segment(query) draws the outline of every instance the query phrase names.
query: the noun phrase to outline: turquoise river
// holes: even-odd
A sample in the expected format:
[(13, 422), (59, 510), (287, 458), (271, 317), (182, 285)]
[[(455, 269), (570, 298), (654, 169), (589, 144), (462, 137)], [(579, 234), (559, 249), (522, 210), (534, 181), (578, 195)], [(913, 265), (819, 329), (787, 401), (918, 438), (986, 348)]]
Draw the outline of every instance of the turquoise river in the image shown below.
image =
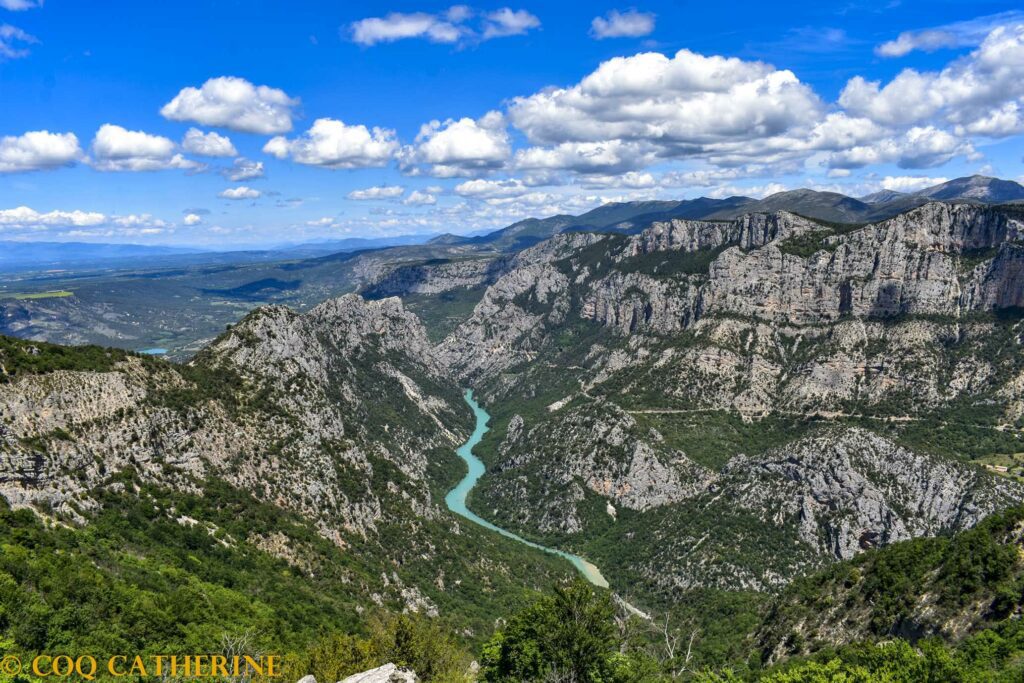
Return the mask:
[(570, 561), (589, 582), (601, 587), (608, 587), (608, 583), (602, 575), (597, 567), (579, 556), (532, 542), (487, 521), (475, 514), (467, 508), (466, 500), (469, 493), (486, 470), (484, 463), (471, 452), (482, 439), (488, 428), (489, 414), (475, 401), (471, 390), (466, 390), (465, 399), (473, 411), (475, 418), (475, 428), (469, 439), (456, 452), (468, 465), (468, 473), (447, 495), (445, 501), (451, 511), (477, 524), (523, 544), (564, 558)]

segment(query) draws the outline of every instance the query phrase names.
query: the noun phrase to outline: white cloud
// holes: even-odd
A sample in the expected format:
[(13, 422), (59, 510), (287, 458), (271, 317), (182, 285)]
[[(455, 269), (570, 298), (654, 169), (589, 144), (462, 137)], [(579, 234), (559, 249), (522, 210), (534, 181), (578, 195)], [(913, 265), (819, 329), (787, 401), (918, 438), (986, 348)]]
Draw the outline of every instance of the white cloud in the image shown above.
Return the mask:
[(559, 144), (553, 147), (534, 147), (517, 150), (513, 164), (516, 168), (522, 170), (567, 170), (582, 174), (614, 174), (621, 173), (653, 163), (656, 157), (655, 147), (648, 144), (618, 140), (609, 140), (598, 142), (568, 142)]
[(0, 8), (6, 9), (12, 11), (21, 11), (44, 6), (44, 0), (0, 0)]
[(781, 192), (785, 192), (790, 189), (787, 185), (775, 182), (772, 182), (761, 185), (747, 186), (740, 187), (732, 185), (720, 186), (707, 194), (711, 198), (726, 198), (732, 196), (743, 196), (761, 199)]
[(190, 226), (194, 226), (200, 224), (202, 221), (202, 217), (198, 215), (193, 213), (189, 213), (184, 217), (183, 221), (185, 225)]
[[(1021, 124), (1018, 108), (1024, 95), (1024, 23), (996, 28), (984, 40), (978, 48), (963, 58), (953, 61), (940, 72), (921, 72), (907, 68), (884, 86), (878, 81), (868, 81), (858, 76), (849, 81), (840, 95), (839, 103), (853, 114), (890, 126), (913, 125), (936, 120), (993, 136), (1008, 135), (1020, 130)], [(1004, 113), (1003, 119), (993, 119), (993, 109)]]
[(589, 176), (583, 179), (583, 186), (590, 188), (613, 188), (644, 189), (657, 187), (663, 184), (652, 173), (645, 172), (630, 171), (621, 175), (599, 176), (601, 175)]
[(414, 145), (403, 149), (401, 154), (402, 168), (409, 172), (415, 172), (418, 164), (429, 165), (431, 175), (439, 177), (471, 176), (501, 167), (511, 154), (511, 144), (503, 115), (496, 111), (492, 111), (477, 120), (466, 118), (441, 122), (436, 120), (422, 126)]
[(915, 176), (886, 176), (881, 182), (881, 188), (901, 192), (913, 192), (947, 182), (949, 178), (941, 177)]
[(915, 50), (930, 52), (945, 48), (971, 47), (981, 44), (988, 34), (997, 27), (1024, 21), (1024, 12), (1014, 10), (922, 30), (902, 32), (896, 39), (879, 45), (875, 50), (876, 54), (883, 57), (901, 57)]
[(292, 127), (292, 110), (300, 101), (296, 98), (291, 98), (282, 90), (263, 85), (257, 86), (240, 77), (219, 77), (207, 80), (200, 88), (185, 87), (159, 111), (166, 118), (178, 121), (193, 121), (203, 125), (221, 127), (242, 132), (262, 134), (274, 134), (288, 132)]
[(437, 203), (436, 197), (432, 194), (418, 190), (414, 190), (402, 203), (406, 205), (432, 205)]
[(165, 137), (150, 134), (140, 131), (130, 131), (118, 125), (104, 124), (97, 132), (92, 143), (93, 158), (92, 165), (99, 171), (151, 171), (169, 169), (197, 169), (201, 165), (178, 154), (174, 142)]
[(514, 178), (513, 179), (499, 180), (475, 179), (465, 181), (455, 186), (454, 190), (456, 194), (465, 197), (472, 197), (484, 199), (498, 197), (509, 197), (521, 195), (529, 192), (529, 188), (520, 179)]
[(5, 136), (0, 139), (0, 173), (39, 170), (73, 165), (82, 155), (77, 137), (72, 133), (52, 133), (44, 130), (27, 132), (19, 136)]
[(107, 223), (108, 219), (106, 215), (96, 212), (88, 212), (79, 210), (67, 211), (56, 210), (44, 213), (39, 212), (26, 206), (22, 206), (12, 209), (0, 210), (0, 226), (7, 227), (35, 229), (44, 229), (54, 227), (86, 227), (100, 225)]
[(571, 168), (606, 173), (634, 170), (655, 158), (690, 158), (715, 154), (760, 157), (766, 150), (752, 148), (752, 141), (775, 142), (776, 150), (791, 151), (793, 138), (804, 139), (823, 114), (824, 106), (812, 89), (789, 71), (777, 70), (768, 64), (680, 51), (672, 58), (656, 52), (609, 59), (573, 87), (545, 89), (531, 96), (515, 98), (508, 109), (511, 121), (533, 144), (553, 146), (547, 153), (535, 150), (523, 155), (523, 166), (553, 168), (560, 157)]
[(153, 234), (167, 228), (168, 224), (162, 220), (156, 218), (147, 213), (145, 214), (132, 214), (112, 217), (110, 222), (115, 225), (125, 228), (136, 229), (146, 231), (147, 234)]
[(261, 192), (246, 186), (237, 186), (239, 187), (229, 188), (224, 190), (218, 194), (219, 197), (232, 200), (236, 200), (255, 199), (261, 197)]
[(325, 227), (332, 226), (336, 221), (336, 219), (332, 217), (323, 217), (318, 219), (306, 221), (305, 225), (311, 227)]
[(30, 52), (26, 45), (36, 44), (39, 42), (37, 38), (17, 27), (7, 24), (0, 24), (0, 61), (7, 59), (16, 59), (26, 57)]
[(190, 128), (186, 133), (182, 141), (182, 148), (186, 151), (198, 155), (212, 157), (233, 157), (239, 154), (229, 138), (212, 131), (205, 133), (195, 128)]
[(383, 17), (366, 18), (353, 23), (350, 28), (353, 41), (362, 45), (370, 46), (380, 43), (412, 38), (423, 38), (435, 43), (454, 43), (464, 35), (465, 29), (441, 16), (424, 13), (412, 13), (406, 14), (393, 12)]
[(625, 12), (620, 12), (616, 10), (612, 10), (603, 17), (595, 17), (591, 24), (591, 35), (597, 39), (620, 37), (639, 37), (649, 35), (655, 29), (655, 15), (651, 13), (642, 13), (632, 9)]
[(369, 188), (354, 190), (347, 194), (347, 199), (358, 200), (368, 200), (391, 199), (401, 196), (404, 192), (405, 188), (401, 186), (374, 186)]
[(1019, 101), (1005, 103), (999, 107), (995, 107), (966, 124), (957, 127), (958, 134), (968, 134), (989, 137), (1004, 137), (1024, 132), (1024, 102)]
[(238, 158), (233, 163), (232, 167), (223, 170), (223, 175), (231, 181), (235, 182), (263, 178), (264, 176), (264, 166), (263, 162), (254, 161), (244, 158)]
[[(420, 12), (408, 13), (392, 12), (383, 17), (370, 17), (352, 23), (348, 28), (348, 32), (354, 42), (367, 46), (407, 39), (423, 39), (434, 43), (449, 44), (470, 40), (487, 40), (495, 38), (520, 35), (540, 26), (540, 19), (525, 10), (516, 10), (506, 7), (481, 15), (464, 5), (456, 5), (439, 14)], [(478, 26), (471, 26), (467, 23), (474, 18), (479, 18)]]
[(879, 164), (895, 163), (902, 168), (929, 168), (941, 165), (958, 155), (970, 155), (974, 152), (970, 144), (946, 131), (927, 126), (912, 128), (900, 137), (883, 139), (870, 144), (856, 146), (837, 152), (830, 156), (828, 163), (830, 167), (850, 169)]
[(289, 140), (282, 136), (274, 137), (264, 146), (263, 151), (280, 159), (290, 157), (298, 163), (337, 169), (365, 168), (385, 165), (398, 149), (398, 144), (394, 130), (376, 127), (369, 129), (363, 125), (348, 125), (341, 121), (327, 118), (316, 119), (311, 129), (299, 137)]
[(525, 10), (514, 11), (506, 7), (487, 14), (484, 24), (482, 36), (484, 40), (493, 38), (520, 35), (540, 26), (541, 22), (536, 16)]
[(47, 212), (40, 212), (26, 206), (21, 206), (13, 209), (0, 210), (0, 231), (22, 234), (29, 234), (45, 232), (71, 238), (90, 237), (134, 236), (158, 234), (165, 231), (171, 227), (167, 223), (148, 214), (108, 215), (98, 212), (78, 210), (55, 210)]

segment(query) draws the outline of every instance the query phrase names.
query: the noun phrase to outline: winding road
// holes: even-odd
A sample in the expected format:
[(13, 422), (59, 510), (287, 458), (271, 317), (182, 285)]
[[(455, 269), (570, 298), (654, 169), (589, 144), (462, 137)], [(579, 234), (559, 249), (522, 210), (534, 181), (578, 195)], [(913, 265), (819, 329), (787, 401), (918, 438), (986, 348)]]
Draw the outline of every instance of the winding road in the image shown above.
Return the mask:
[(481, 526), (528, 546), (569, 560), (590, 583), (606, 589), (609, 585), (598, 568), (581, 557), (561, 550), (544, 546), (527, 540), (507, 530), (501, 528), (487, 521), (467, 509), (466, 500), (469, 493), (486, 470), (484, 463), (473, 454), (472, 450), (482, 439), (488, 428), (489, 414), (474, 400), (472, 390), (466, 390), (464, 398), (473, 411), (475, 418), (475, 428), (469, 439), (455, 452), (468, 464), (468, 474), (446, 495), (445, 502), (451, 511)]

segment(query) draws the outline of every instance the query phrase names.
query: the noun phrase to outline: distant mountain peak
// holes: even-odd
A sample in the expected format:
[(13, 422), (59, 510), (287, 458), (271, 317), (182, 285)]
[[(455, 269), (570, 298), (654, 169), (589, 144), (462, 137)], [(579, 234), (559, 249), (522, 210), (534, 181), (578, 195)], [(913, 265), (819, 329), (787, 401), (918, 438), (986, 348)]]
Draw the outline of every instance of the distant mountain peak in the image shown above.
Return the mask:
[(860, 197), (860, 201), (870, 204), (876, 204), (883, 203), (907, 197), (907, 193), (889, 189), (883, 189), (873, 193)]
[(971, 176), (959, 178), (918, 191), (914, 195), (933, 199), (944, 200), (969, 199), (991, 203), (1024, 200), (1024, 186), (1012, 180), (1005, 180), (976, 174)]

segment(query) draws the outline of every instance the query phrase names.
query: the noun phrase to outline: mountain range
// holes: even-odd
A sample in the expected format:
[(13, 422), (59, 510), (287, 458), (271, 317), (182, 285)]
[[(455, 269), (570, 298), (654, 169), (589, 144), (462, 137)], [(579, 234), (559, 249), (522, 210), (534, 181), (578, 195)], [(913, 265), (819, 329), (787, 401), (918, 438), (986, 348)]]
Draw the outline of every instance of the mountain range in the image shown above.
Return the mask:
[[(478, 647), (523, 601), (574, 574), (567, 561), (455, 517), (442, 501), (465, 471), (455, 452), (475, 427), (462, 391), (470, 388), (491, 418), (475, 453), (487, 470), (469, 496), (470, 510), (529, 541), (578, 553), (598, 566), (629, 623), (687, 623), (701, 665), (758, 671), (847, 644), (937, 637), (952, 648), (1009, 638), (1022, 606), (1019, 509), (1024, 489), (1024, 205), (1011, 201), (1018, 185), (973, 178), (947, 183), (956, 200), (886, 195), (869, 202), (805, 190), (774, 196), (740, 209), (740, 199), (607, 206), (584, 215), (517, 224), (492, 235), (250, 266), (83, 277), (74, 295), (4, 302), (5, 330), (21, 337), (121, 334), (149, 325), (178, 296), (183, 317), (246, 302), (209, 320), (198, 349), (181, 364), (113, 348), (0, 336), (0, 497), (0, 538), (11, 550), (0, 564), (1, 634), (23, 652), (90, 643), (88, 621), (59, 609), (66, 586), (101, 586), (78, 600), (109, 610), (107, 595), (124, 595), (139, 616), (113, 617), (99, 647), (140, 647), (136, 633), (175, 648), (204, 634), (253, 629), (260, 647), (314, 648), (325, 629), (375, 629), (361, 619), (379, 609), (440, 618), (469, 647)], [(819, 215), (903, 202), (914, 206), (876, 221), (839, 221)], [(98, 298), (111, 287), (131, 288), (131, 309)], [(247, 608), (206, 611), (201, 594)]]

